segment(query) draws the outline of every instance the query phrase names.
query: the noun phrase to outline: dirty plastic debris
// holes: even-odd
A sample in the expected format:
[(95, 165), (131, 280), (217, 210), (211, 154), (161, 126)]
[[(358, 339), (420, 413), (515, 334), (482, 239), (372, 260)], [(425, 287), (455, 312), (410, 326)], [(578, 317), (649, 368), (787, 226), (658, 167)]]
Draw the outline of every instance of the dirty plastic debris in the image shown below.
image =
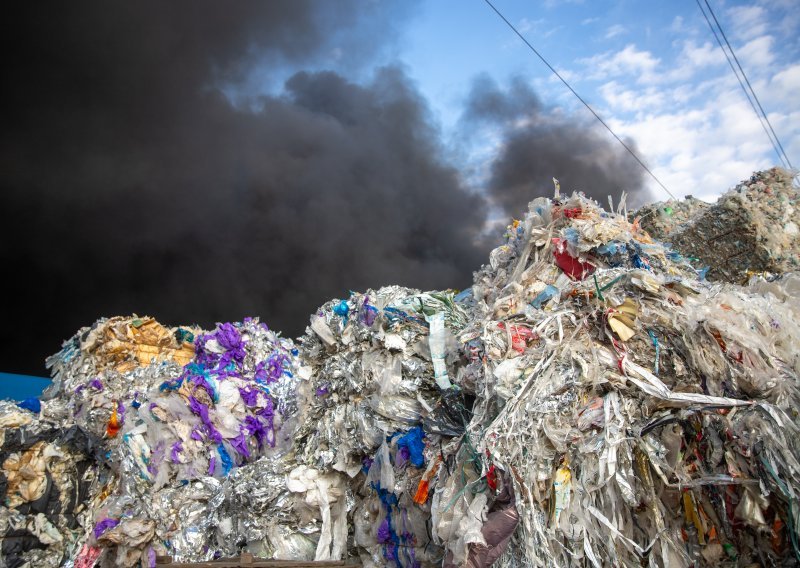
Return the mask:
[[(709, 282), (686, 250), (656, 240), (645, 219), (633, 223), (580, 194), (567, 195), (556, 182), (556, 197), (535, 199), (464, 291), (423, 291), (392, 286), (332, 299), (312, 314), (305, 335), (294, 343), (255, 319), (219, 324), (212, 330), (163, 326), (150, 317), (114, 317), (80, 330), (49, 361), (54, 381), (39, 401), (16, 404), (0, 400), (0, 528), (5, 566), (153, 566), (159, 554), (180, 562), (208, 561), (250, 553), (259, 558), (302, 561), (348, 560), (368, 567), (447, 568), (607, 566), (790, 566), (800, 562), (800, 384), (800, 274), (751, 273), (741, 286), (741, 265), (732, 263), (733, 282)], [(760, 173), (724, 203), (746, 203), (749, 221), (792, 228), (752, 192), (778, 194), (785, 213), (797, 205), (776, 188), (778, 173)], [(702, 223), (676, 203), (662, 207), (662, 213), (698, 235)], [(779, 242), (782, 259), (797, 257), (796, 240)]]

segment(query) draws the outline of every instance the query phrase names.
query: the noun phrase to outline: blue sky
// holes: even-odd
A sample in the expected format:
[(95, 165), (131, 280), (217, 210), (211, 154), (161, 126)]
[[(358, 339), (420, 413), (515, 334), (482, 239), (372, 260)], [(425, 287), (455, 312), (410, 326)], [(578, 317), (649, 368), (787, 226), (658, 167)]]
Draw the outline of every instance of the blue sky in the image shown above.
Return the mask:
[[(778, 159), (695, 2), (552, 0), (496, 0), (497, 7), (620, 135), (634, 138), (642, 158), (678, 198), (688, 194), (710, 200), (756, 170), (778, 164)], [(590, 114), (483, 1), (436, 0), (423, 3), (407, 27), (394, 55), (404, 62), (447, 137), (455, 137), (462, 104), (476, 74), (487, 73), (502, 85), (514, 74), (526, 78), (547, 105), (585, 120)], [(794, 166), (800, 165), (800, 15), (796, 2), (784, 0), (738, 2), (711, 0), (711, 4)], [(498, 148), (496, 139), (488, 139), (470, 155), (473, 160), (490, 160)], [(651, 190), (659, 199), (669, 197), (648, 178)]]

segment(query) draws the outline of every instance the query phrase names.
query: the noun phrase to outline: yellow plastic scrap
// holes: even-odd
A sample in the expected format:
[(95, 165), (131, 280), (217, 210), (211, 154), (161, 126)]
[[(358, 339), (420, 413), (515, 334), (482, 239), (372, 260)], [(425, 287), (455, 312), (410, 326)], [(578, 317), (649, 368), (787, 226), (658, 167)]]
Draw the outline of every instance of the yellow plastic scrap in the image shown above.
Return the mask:
[(633, 285), (647, 292), (654, 294), (658, 293), (660, 289), (660, 284), (658, 280), (651, 275), (643, 271), (632, 273), (630, 280)]
[(697, 536), (699, 544), (705, 544), (705, 526), (696, 507), (691, 491), (687, 490), (683, 492), (683, 500), (686, 522), (694, 525), (697, 531)]
[(31, 423), (33, 419), (30, 413), (21, 409), (17, 409), (13, 410), (8, 410), (0, 415), (0, 443), (2, 443), (2, 436), (6, 429), (17, 428)]
[(657, 499), (650, 469), (650, 461), (645, 451), (638, 446), (634, 450), (634, 455), (641, 482), (647, 495), (647, 503), (649, 504), (652, 517), (654, 520), (657, 532), (662, 534), (666, 529), (664, 520), (657, 504)]
[(108, 321), (98, 333), (103, 339), (97, 343), (98, 347), (95, 353), (101, 360), (100, 367), (112, 367), (119, 372), (126, 373), (139, 366), (145, 366), (154, 361), (172, 360), (182, 366), (190, 362), (194, 356), (194, 345), (187, 342), (178, 342), (173, 331), (163, 326), (151, 317), (136, 318), (114, 318)]
[(572, 475), (567, 463), (564, 463), (556, 472), (554, 480), (555, 503), (554, 508), (554, 524), (558, 523), (561, 512), (568, 508), (571, 500), (571, 479)]
[(626, 341), (632, 338), (635, 334), (635, 321), (638, 315), (639, 305), (630, 298), (626, 298), (622, 304), (608, 310), (607, 316), (609, 325), (612, 329), (622, 341)]
[(7, 497), (5, 505), (9, 508), (14, 508), (24, 503), (35, 501), (43, 495), (47, 487), (46, 470), (46, 460), (44, 454), (46, 442), (40, 440), (23, 453), (13, 453), (4, 462), (2, 468), (8, 483), (7, 490)]

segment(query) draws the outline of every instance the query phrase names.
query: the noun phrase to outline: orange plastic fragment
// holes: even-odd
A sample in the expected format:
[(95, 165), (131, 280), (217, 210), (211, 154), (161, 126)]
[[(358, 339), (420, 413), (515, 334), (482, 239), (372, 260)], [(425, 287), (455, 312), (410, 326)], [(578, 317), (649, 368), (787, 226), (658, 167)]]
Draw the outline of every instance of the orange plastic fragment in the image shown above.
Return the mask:
[(717, 342), (723, 353), (727, 353), (727, 347), (726, 343), (722, 337), (721, 333), (715, 329), (710, 329), (711, 334)]
[(708, 532), (708, 540), (710, 543), (713, 542), (718, 541), (718, 536), (717, 532), (716, 527), (712, 526)]
[(783, 548), (783, 543), (784, 541), (782, 532), (784, 525), (783, 521), (777, 516), (776, 516), (772, 527), (772, 531), (770, 539), (773, 550), (777, 553), (781, 552)]
[(430, 487), (430, 480), (437, 472), (442, 459), (438, 455), (437, 458), (431, 461), (427, 469), (424, 473), (418, 485), (417, 490), (413, 498), (414, 502), (421, 505), (427, 501)]
[(427, 501), (429, 490), (429, 481), (425, 479), (421, 479), (418, 485), (417, 490), (413, 498), (413, 501), (418, 504), (423, 504)]
[(117, 410), (117, 408), (115, 407), (109, 420), (106, 427), (106, 432), (109, 438), (113, 438), (116, 437), (121, 427)]

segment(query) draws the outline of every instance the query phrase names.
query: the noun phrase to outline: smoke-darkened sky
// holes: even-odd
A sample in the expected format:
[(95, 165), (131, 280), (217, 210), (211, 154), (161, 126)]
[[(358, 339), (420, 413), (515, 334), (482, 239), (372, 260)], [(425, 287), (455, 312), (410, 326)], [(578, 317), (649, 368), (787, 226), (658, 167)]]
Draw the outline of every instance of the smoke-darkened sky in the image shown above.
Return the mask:
[[(621, 145), (610, 143), (607, 132), (597, 123), (564, 115), (558, 110), (545, 107), (539, 98), (522, 78), (515, 76), (504, 90), (489, 77), (484, 75), (476, 78), (465, 104), (462, 120), (462, 130), (476, 132), (488, 129), (499, 130), (502, 148), (489, 168), (489, 178), (486, 187), (488, 197), (508, 215), (521, 215), (534, 195), (541, 195), (553, 190), (552, 178), (557, 177), (565, 191), (580, 191), (605, 204), (609, 195), (616, 200), (623, 191), (631, 194), (631, 205), (639, 206), (651, 198), (643, 185), (645, 172)], [(629, 139), (625, 144), (636, 152), (636, 143)]]
[(410, 77), (413, 71), (390, 55), (414, 9), (410, 3), (297, 1), (243, 2), (101, 2), (23, 3), (3, 22), (4, 79), (0, 161), (2, 206), (0, 233), (4, 285), (0, 371), (44, 375), (43, 358), (59, 349), (62, 340), (99, 317), (133, 313), (153, 315), (164, 323), (204, 325), (256, 315), (289, 336), (301, 333), (315, 308), (331, 297), (347, 297), (348, 291), (397, 284), (429, 289), (466, 288), (497, 237), (485, 232), (490, 207), (515, 215), (555, 176), (600, 198), (641, 187), (641, 175), (606, 138), (585, 123), (554, 112), (526, 86), (512, 80), (507, 88), (477, 76), (463, 105), (462, 132), (492, 127), (502, 143), (485, 186), (467, 184), (462, 164), (452, 157), (426, 100)]

